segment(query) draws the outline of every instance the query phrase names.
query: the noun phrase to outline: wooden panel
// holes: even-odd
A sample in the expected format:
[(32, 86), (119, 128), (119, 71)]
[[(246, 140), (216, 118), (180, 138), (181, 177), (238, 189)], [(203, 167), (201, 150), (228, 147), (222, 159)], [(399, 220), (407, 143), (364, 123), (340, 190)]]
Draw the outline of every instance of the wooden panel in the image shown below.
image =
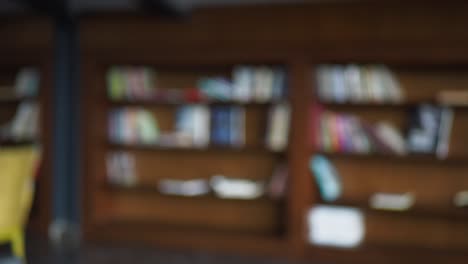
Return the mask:
[(141, 151), (135, 152), (136, 166), (136, 170), (140, 180), (140, 183), (155, 186), (158, 180), (171, 178), (174, 179), (187, 179), (202, 178), (207, 179), (215, 175), (224, 175), (228, 177), (268, 180), (271, 176), (274, 168), (276, 164), (282, 161), (282, 157), (267, 152), (231, 151), (227, 150), (185, 151), (166, 151)]
[(151, 223), (155, 225), (159, 224), (160, 227), (167, 226), (171, 226), (181, 228), (205, 228), (211, 230), (245, 231), (274, 234), (278, 232), (280, 227), (280, 208), (274, 202), (264, 199), (246, 201), (221, 199), (209, 197), (192, 198), (188, 198), (165, 196), (149, 193), (127, 192), (111, 192), (113, 193), (101, 194), (106, 196), (107, 203), (103, 204), (97, 203), (95, 212), (96, 218), (102, 223), (116, 221), (133, 222), (134, 224), (143, 223)]
[(401, 70), (397, 68), (395, 74), (405, 92), (406, 98), (408, 101), (415, 102), (430, 102), (436, 99), (438, 92), (445, 90), (468, 90), (468, 71), (466, 70), (454, 68), (442, 69), (426, 67), (423, 67), (418, 70), (415, 69), (411, 70)]
[(450, 221), (445, 219), (429, 218), (420, 218), (400, 216), (388, 216), (387, 214), (369, 213), (366, 217), (366, 235), (365, 242), (383, 245), (390, 245), (411, 246), (427, 248), (450, 249), (457, 249), (459, 250), (468, 248), (468, 225), (465, 220), (457, 221)]
[(343, 189), (342, 201), (357, 202), (365, 206), (368, 202), (370, 197), (377, 192), (402, 194), (410, 192), (415, 195), (415, 207), (421, 209), (428, 211), (447, 211), (456, 207), (452, 203), (455, 194), (459, 191), (468, 188), (468, 180), (465, 179), (468, 174), (468, 166), (460, 164), (445, 163), (435, 161), (431, 163), (424, 161), (387, 160), (384, 158), (380, 159), (357, 159), (342, 157), (344, 158), (332, 158), (333, 162), (341, 176)]
[[(89, 17), (81, 23), (82, 44), (84, 48), (107, 50), (111, 48), (123, 50), (132, 50), (136, 43), (158, 53), (177, 50), (184, 53), (203, 52), (215, 52), (221, 50), (241, 51), (252, 50), (263, 53), (309, 52), (322, 55), (320, 57), (349, 53), (377, 54), (384, 56), (402, 59), (415, 58), (426, 60), (428, 56), (459, 59), (467, 42), (467, 33), (463, 25), (467, 23), (465, 15), (466, 3), (434, 3), (422, 5), (418, 3), (378, 3), (358, 3), (325, 3), (305, 5), (287, 5), (248, 7), (199, 9), (186, 20), (124, 16)], [(121, 38), (122, 32), (127, 32), (129, 37)]]
[[(0, 19), (0, 35), (7, 36), (0, 44), (0, 52), (5, 51), (18, 51), (29, 52), (33, 51), (38, 52), (47, 50), (50, 51), (53, 46), (53, 33), (54, 31), (52, 21), (45, 17), (23, 15), (21, 16), (2, 16)], [(15, 56), (8, 52), (4, 52), (9, 56)]]
[(459, 109), (455, 111), (454, 121), (451, 133), (451, 137), (449, 149), (449, 155), (457, 157), (468, 157), (468, 108), (463, 109)]

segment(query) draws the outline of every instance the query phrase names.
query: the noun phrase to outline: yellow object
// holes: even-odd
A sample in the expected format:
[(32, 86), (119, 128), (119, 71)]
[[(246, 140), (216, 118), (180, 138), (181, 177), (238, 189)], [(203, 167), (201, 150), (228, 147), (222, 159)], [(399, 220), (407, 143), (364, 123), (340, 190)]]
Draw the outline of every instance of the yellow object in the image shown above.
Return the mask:
[(33, 147), (19, 147), (17, 148), (0, 148), (0, 243), (11, 243), (13, 254), (24, 261), (25, 258), (24, 227), (31, 207), (34, 190), (34, 177), (40, 156), (39, 148)]

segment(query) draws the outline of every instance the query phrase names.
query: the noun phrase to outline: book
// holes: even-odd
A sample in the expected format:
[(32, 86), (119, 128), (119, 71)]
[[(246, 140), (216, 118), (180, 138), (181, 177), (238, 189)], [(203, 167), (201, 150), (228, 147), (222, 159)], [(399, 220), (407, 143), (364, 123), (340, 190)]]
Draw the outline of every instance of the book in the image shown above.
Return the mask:
[(333, 88), (333, 82), (331, 76), (332, 69), (331, 66), (327, 65), (321, 65), (316, 68), (315, 76), (317, 81), (316, 86), (317, 84), (318, 97), (322, 100), (326, 102), (329, 102), (334, 101)]
[(107, 74), (107, 78), (108, 96), (113, 100), (120, 100), (125, 98), (126, 93), (125, 82), (123, 77), (122, 70), (120, 67), (113, 67), (111, 68), (110, 68)]
[(402, 193), (404, 194), (396, 193), (383, 193), (379, 192), (372, 195), (369, 200), (369, 204), (371, 208), (379, 210), (400, 211), (405, 211), (410, 209), (414, 205), (415, 201), (414, 194), (410, 193)]
[(450, 143), (450, 136), (453, 123), (454, 115), (453, 111), (451, 108), (447, 107), (443, 107), (441, 111), (440, 122), (436, 150), (436, 154), (439, 159), (444, 159), (448, 156)]
[(347, 89), (349, 89), (348, 93), (349, 97), (349, 101), (352, 102), (357, 103), (363, 101), (363, 96), (362, 85), (363, 87), (362, 79), (361, 74), (362, 76), (361, 70), (359, 66), (355, 64), (349, 64), (344, 67), (344, 75), (345, 81), (347, 85)]
[(348, 89), (346, 85), (344, 73), (344, 69), (341, 65), (336, 65), (332, 68), (331, 72), (332, 76), (332, 81), (333, 97), (335, 102), (342, 103), (346, 102), (348, 98)]
[(192, 116), (191, 125), (192, 135), (191, 135), (194, 147), (202, 148), (208, 146), (210, 141), (210, 112), (209, 108), (205, 105), (192, 105), (191, 108)]
[(245, 145), (245, 133), (246, 135), (245, 128), (246, 130), (245, 123), (245, 107), (235, 106), (230, 108), (230, 144), (233, 146), (237, 147), (241, 147)]
[(273, 70), (273, 74), (272, 95), (272, 99), (276, 101), (283, 99), (287, 97), (287, 84), (286, 75), (285, 70), (279, 67), (277, 67)]
[(403, 91), (396, 77), (386, 65), (366, 65), (348, 64), (346, 65), (332, 64), (327, 65), (319, 65), (316, 70), (316, 73), (318, 97), (325, 102), (329, 102), (344, 103), (348, 102), (357, 103), (370, 103), (401, 102), (404, 96)]
[(267, 102), (271, 100), (273, 96), (274, 73), (272, 69), (268, 67), (258, 67), (254, 69), (253, 78), (253, 92), (255, 101), (260, 103)]
[(409, 131), (408, 129), (407, 143), (409, 150), (414, 153), (435, 153), (440, 122), (441, 112), (440, 108), (436, 106), (428, 104), (424, 104), (414, 108), (410, 116)]
[(161, 179), (158, 183), (158, 189), (160, 193), (168, 195), (185, 196), (191, 197), (198, 196), (206, 195), (210, 192), (210, 188), (208, 180), (202, 179), (191, 179), (187, 180), (173, 179)]
[(152, 114), (147, 111), (138, 111), (136, 114), (136, 119), (137, 124), (135, 125), (139, 128), (138, 135), (138, 141), (143, 144), (148, 145), (153, 144), (159, 140), (159, 128), (157, 122), (157, 121), (152, 115)]
[(290, 123), (291, 110), (287, 103), (282, 103), (274, 105), (270, 108), (269, 113), (266, 138), (267, 140), (267, 145), (271, 150), (276, 151), (281, 151), (285, 150), (288, 144)]
[(126, 187), (136, 186), (138, 179), (136, 172), (136, 161), (134, 155), (126, 152), (112, 152), (107, 155), (106, 161), (107, 175), (107, 179), (110, 184)]
[(40, 76), (39, 72), (36, 68), (30, 67), (27, 67), (20, 69), (16, 76), (15, 85), (15, 93), (17, 97), (33, 97), (37, 95), (39, 90)]
[(114, 66), (109, 68), (106, 76), (108, 97), (112, 100), (116, 101), (121, 100), (150, 100), (154, 98), (157, 92), (156, 85), (156, 73), (152, 68), (136, 66)]
[(150, 111), (140, 108), (129, 108), (119, 108), (111, 111), (108, 116), (108, 135), (112, 142), (126, 144), (131, 144), (154, 145), (158, 143), (160, 133), (157, 120)]
[(278, 200), (283, 198), (285, 196), (288, 186), (288, 168), (286, 164), (280, 164), (276, 165), (272, 175), (271, 178), (268, 183), (267, 190), (268, 196), (272, 199)]
[(336, 169), (333, 165), (325, 156), (321, 155), (314, 155), (309, 162), (309, 168), (317, 184), (321, 198), (325, 201), (329, 202), (336, 201), (341, 195), (342, 189), (340, 177)]
[(39, 105), (34, 102), (22, 102), (18, 107), (14, 117), (4, 128), (5, 132), (4, 136), (10, 140), (17, 141), (33, 141), (38, 138), (39, 130), (39, 118), (40, 112)]
[(246, 102), (250, 101), (253, 97), (253, 71), (252, 67), (244, 66), (238, 66), (233, 69), (232, 77), (233, 87), (233, 100), (241, 102)]
[(221, 175), (216, 175), (211, 178), (210, 183), (211, 188), (218, 197), (226, 199), (255, 199), (261, 197), (265, 192), (265, 183), (262, 181), (257, 181), (246, 179), (236, 178), (232, 178)]

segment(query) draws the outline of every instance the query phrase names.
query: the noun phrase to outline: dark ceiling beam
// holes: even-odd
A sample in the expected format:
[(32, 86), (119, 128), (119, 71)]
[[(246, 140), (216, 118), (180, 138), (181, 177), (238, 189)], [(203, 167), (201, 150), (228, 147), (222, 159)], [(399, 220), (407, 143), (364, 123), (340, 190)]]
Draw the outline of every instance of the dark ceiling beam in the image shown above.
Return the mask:
[(55, 18), (64, 19), (69, 17), (68, 5), (67, 0), (16, 0), (16, 2), (20, 2), (23, 6), (28, 7), (33, 10), (45, 15), (51, 16)]
[(190, 14), (193, 4), (189, 1), (182, 1), (160, 0), (139, 0), (142, 10), (151, 14), (174, 17), (174, 16), (178, 17), (182, 17)]

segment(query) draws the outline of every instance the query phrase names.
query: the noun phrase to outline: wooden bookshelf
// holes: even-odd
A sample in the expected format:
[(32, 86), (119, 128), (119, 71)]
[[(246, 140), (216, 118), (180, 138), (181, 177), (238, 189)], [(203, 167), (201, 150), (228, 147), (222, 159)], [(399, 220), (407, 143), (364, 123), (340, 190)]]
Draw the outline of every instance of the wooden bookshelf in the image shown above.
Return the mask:
[[(327, 263), (376, 263), (442, 263), (464, 263), (464, 249), (468, 242), (465, 209), (454, 207), (452, 200), (454, 194), (467, 188), (467, 151), (468, 117), (465, 106), (453, 107), (455, 114), (448, 157), (440, 161), (435, 155), (411, 154), (404, 156), (381, 154), (326, 153), (310, 144), (318, 128), (311, 125), (310, 107), (320, 105), (325, 109), (355, 115), (370, 123), (386, 120), (402, 132), (407, 128), (411, 109), (422, 103), (434, 103), (438, 92), (447, 88), (461, 90), (468, 88), (468, 56), (465, 51), (468, 39), (463, 23), (468, 23), (464, 11), (468, 6), (463, 3), (433, 3), (425, 5), (406, 3), (372, 3), (368, 1), (348, 3), (331, 3), (198, 9), (187, 21), (175, 21), (130, 15), (119, 16), (107, 15), (87, 17), (81, 26), (83, 65), (84, 120), (83, 141), (86, 148), (83, 173), (85, 193), (83, 206), (85, 238), (90, 241), (111, 240), (138, 242), (164, 246), (276, 255)], [(282, 65), (288, 73), (289, 100), (292, 110), (289, 148), (282, 153), (265, 152), (257, 143), (241, 149), (170, 149), (142, 146), (125, 146), (110, 143), (106, 135), (106, 121), (108, 109), (125, 106), (142, 106), (156, 113), (167, 113), (167, 125), (173, 122), (171, 111), (184, 102), (127, 101), (114, 103), (105, 96), (105, 73), (108, 66), (121, 64), (146, 65), (168, 69), (193, 69), (194, 76), (213, 71), (228, 74), (230, 66), (239, 64), (262, 65)], [(190, 219), (200, 212), (200, 205), (188, 198), (174, 200), (148, 190), (109, 190), (104, 187), (105, 155), (110, 149), (131, 151), (144, 160), (143, 171), (150, 171), (158, 155), (167, 164), (181, 158), (187, 165), (195, 156), (200, 161), (189, 165), (191, 177), (220, 163), (221, 157), (226, 156), (237, 165), (225, 165), (233, 169), (255, 170), (246, 160), (256, 160), (263, 169), (287, 158), (290, 171), (288, 196), (279, 204), (263, 199), (254, 201), (254, 206), (264, 214), (241, 231), (230, 222), (212, 218), (205, 221), (224, 227), (215, 231), (197, 224), (198, 219)], [(398, 78), (405, 90), (405, 100), (398, 103), (340, 103), (319, 101), (313, 71), (318, 64), (386, 64)], [(334, 248), (310, 244), (307, 238), (308, 230), (306, 215), (310, 208), (320, 204), (341, 205), (359, 208), (366, 217), (366, 237), (361, 245), (351, 249)], [(322, 154), (329, 158), (340, 173), (344, 187), (342, 197), (334, 203), (324, 203), (309, 168), (309, 160), (313, 154)], [(410, 190), (417, 194), (415, 207), (405, 212), (389, 212), (371, 209), (368, 204), (369, 197), (376, 192), (402, 193)], [(191, 205), (183, 212), (187, 225), (168, 228), (158, 220), (154, 210), (146, 217), (143, 203), (150, 200), (155, 204), (152, 208), (168, 206), (172, 203)], [(233, 211), (240, 210), (246, 201), (224, 201), (211, 197), (204, 197), (212, 209), (225, 202)], [(267, 110), (270, 104), (241, 104), (256, 116)], [(166, 165), (157, 172), (168, 176)], [(141, 224), (132, 218), (140, 215)], [(159, 199), (164, 199), (166, 205), (161, 205)], [(154, 186), (154, 181), (148, 181), (149, 186)], [(236, 102), (221, 102), (228, 105)]]
[(38, 70), (40, 77), (39, 89), (37, 96), (24, 96), (16, 97), (8, 92), (0, 98), (0, 120), (2, 125), (10, 121), (15, 114), (20, 104), (24, 102), (38, 102), (40, 110), (40, 117), (39, 124), (40, 128), (39, 137), (33, 141), (24, 141), (14, 142), (7, 139), (0, 143), (0, 147), (4, 146), (9, 147), (22, 146), (40, 143), (42, 148), (42, 165), (36, 183), (35, 195), (28, 225), (28, 229), (36, 233), (46, 234), (51, 218), (51, 206), (52, 202), (51, 193), (52, 176), (51, 159), (52, 133), (52, 120), (51, 116), (53, 79), (52, 78), (52, 52), (53, 28), (51, 22), (48, 18), (26, 15), (18, 16), (4, 16), (0, 19), (4, 25), (0, 30), (1, 36), (6, 36), (0, 45), (0, 54), (2, 58), (0, 62), (0, 81), (2, 85), (1, 90), (10, 88), (14, 85), (17, 72), (24, 67), (33, 67)]
[(50, 219), (50, 181), (51, 179), (49, 161), (50, 163), (49, 150), (50, 139), (48, 134), (50, 127), (48, 127), (50, 120), (49, 112), (48, 112), (50, 101), (50, 92), (47, 87), (50, 81), (48, 59), (30, 59), (24, 60), (16, 58), (10, 60), (3, 60), (0, 66), (2, 71), (10, 73), (12, 75), (1, 75), (7, 77), (0, 79), (5, 86), (0, 89), (13, 89), (15, 82), (11, 82), (19, 71), (24, 67), (33, 67), (38, 70), (40, 77), (39, 87), (37, 96), (18, 97), (12, 98), (4, 98), (0, 99), (0, 116), (2, 124), (6, 124), (12, 121), (17, 113), (21, 104), (26, 103), (38, 103), (40, 111), (39, 119), (38, 123), (41, 129), (39, 137), (34, 139), (20, 140), (14, 140), (7, 138), (0, 140), (0, 147), (17, 147), (34, 145), (39, 144), (42, 146), (43, 156), (43, 162), (36, 183), (36, 190), (33, 202), (32, 210), (30, 216), (29, 227), (33, 230), (37, 232), (45, 233)]
[[(271, 240), (260, 247), (266, 251), (275, 252), (280, 241), (286, 241), (287, 227), (288, 194), (281, 200), (273, 200), (264, 196), (256, 199), (219, 198), (212, 194), (203, 195), (199, 197), (182, 197), (174, 195), (164, 195), (158, 192), (158, 181), (166, 179), (207, 179), (218, 174), (268, 182), (276, 166), (288, 162), (291, 145), (284, 150), (275, 151), (268, 148), (265, 139), (267, 131), (269, 109), (277, 104), (290, 101), (290, 97), (283, 97), (283, 101), (249, 102), (206, 100), (196, 102), (180, 100), (171, 101), (131, 99), (117, 100), (109, 100), (107, 92), (106, 75), (112, 65), (99, 68), (93, 75), (94, 82), (87, 84), (102, 88), (87, 94), (88, 107), (99, 107), (103, 112), (95, 112), (91, 117), (100, 125), (87, 128), (87, 134), (102, 135), (98, 137), (87, 137), (87, 142), (96, 142), (90, 153), (97, 158), (92, 161), (87, 159), (89, 171), (86, 182), (87, 187), (93, 195), (87, 198), (86, 235), (95, 238), (100, 237), (100, 230), (114, 224), (125, 223), (127, 231), (133, 230), (135, 236), (152, 236), (151, 240), (155, 243), (166, 244), (156, 237), (166, 234), (176, 237), (186, 233), (191, 233), (216, 238), (209, 243), (211, 247), (225, 247), (239, 240), (243, 241), (248, 239)], [(145, 109), (154, 115), (162, 132), (174, 131), (177, 120), (176, 113), (180, 107), (193, 104), (206, 106), (210, 111), (214, 111), (213, 107), (242, 107), (245, 112), (245, 145), (236, 146), (209, 144), (203, 147), (156, 144), (129, 143), (112, 141), (107, 134), (108, 128), (108, 113), (116, 109), (127, 108)], [(240, 63), (233, 61), (214, 63), (208, 59), (207, 61), (199, 62), (190, 60), (166, 65), (160, 72), (157, 65), (162, 65), (156, 60), (143, 66), (151, 67), (157, 72), (158, 84), (163, 87), (194, 87), (198, 78), (206, 77), (205, 72), (198, 69), (209, 69), (210, 74), (222, 74), (226, 75)], [(135, 158), (135, 169), (139, 182), (133, 187), (120, 187), (106, 182), (106, 154), (123, 151)], [(246, 61), (241, 64), (255, 67), (272, 64)], [(253, 246), (249, 243), (237, 245), (247, 251)], [(142, 224), (154, 231), (144, 231), (138, 228)], [(98, 58), (100, 64), (109, 65), (105, 58)], [(115, 65), (126, 65), (127, 61), (123, 60)], [(197, 247), (197, 244), (189, 243), (188, 247)], [(183, 246), (185, 239), (178, 242)], [(210, 66), (199, 67), (205, 63)]]

